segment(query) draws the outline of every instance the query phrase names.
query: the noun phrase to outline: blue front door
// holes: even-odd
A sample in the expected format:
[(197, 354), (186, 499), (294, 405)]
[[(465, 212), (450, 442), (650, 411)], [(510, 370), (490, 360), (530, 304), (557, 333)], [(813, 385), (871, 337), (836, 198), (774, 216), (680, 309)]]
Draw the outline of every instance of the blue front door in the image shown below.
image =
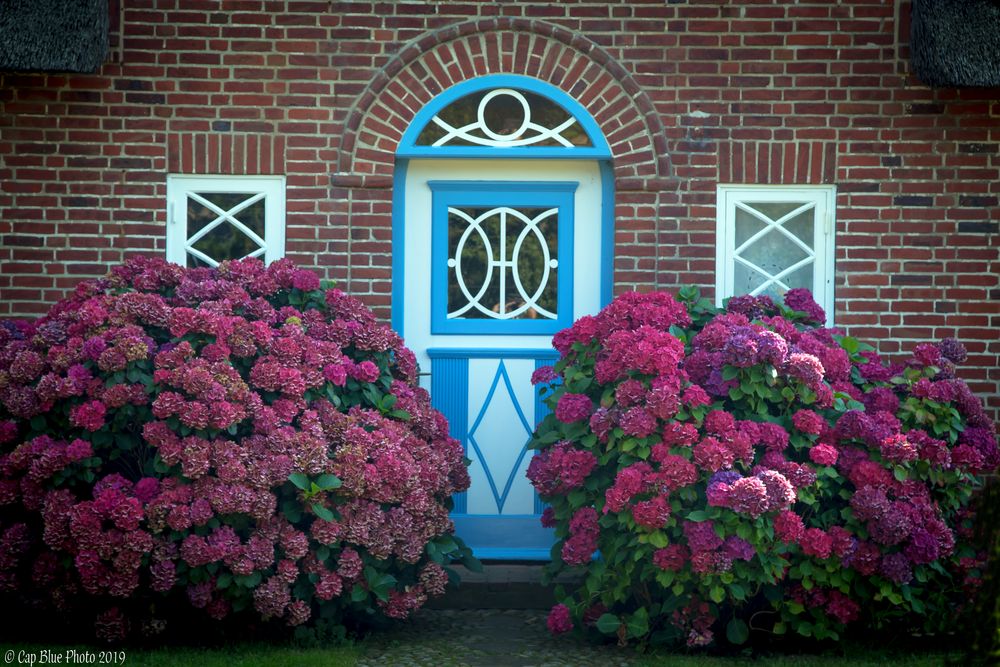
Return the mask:
[(594, 314), (610, 300), (613, 247), (613, 177), (608, 144), (585, 109), (558, 88), (527, 77), (496, 75), (465, 81), (442, 93), (419, 112), (398, 145), (393, 195), (392, 311), (394, 325), (417, 356), (434, 404), (450, 421), (452, 436), (461, 441), (470, 461), (470, 490), (455, 497), (455, 529), (480, 558), (548, 559), (555, 536), (539, 524), (542, 507), (525, 475), (532, 453), (524, 448), (544, 409), (529, 379), (536, 368), (556, 361), (551, 337), (583, 315)]

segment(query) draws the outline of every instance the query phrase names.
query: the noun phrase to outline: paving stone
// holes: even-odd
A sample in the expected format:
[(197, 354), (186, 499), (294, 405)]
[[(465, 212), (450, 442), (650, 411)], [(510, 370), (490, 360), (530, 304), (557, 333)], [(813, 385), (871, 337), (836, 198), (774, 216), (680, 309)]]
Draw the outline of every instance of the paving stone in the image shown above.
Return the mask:
[(586, 667), (629, 667), (635, 662), (635, 655), (631, 650), (609, 645), (593, 644), (574, 634), (552, 637), (545, 626), (547, 612), (542, 610), (480, 609), (424, 609), (417, 612), (411, 620), (370, 639), (365, 652), (357, 667)]

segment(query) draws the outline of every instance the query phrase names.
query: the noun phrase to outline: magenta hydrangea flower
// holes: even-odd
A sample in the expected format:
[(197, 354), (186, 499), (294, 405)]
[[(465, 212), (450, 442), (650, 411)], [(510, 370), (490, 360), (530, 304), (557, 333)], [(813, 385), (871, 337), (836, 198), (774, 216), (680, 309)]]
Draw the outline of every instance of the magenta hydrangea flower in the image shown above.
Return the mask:
[(548, 630), (554, 635), (562, 634), (571, 631), (573, 626), (569, 608), (563, 604), (556, 604), (550, 611), (546, 623)]
[(533, 371), (531, 378), (531, 385), (548, 384), (556, 380), (558, 376), (552, 366), (541, 366)]
[(942, 356), (940, 348), (936, 345), (931, 343), (922, 343), (915, 346), (913, 352), (913, 356), (916, 362), (922, 366), (939, 366)]
[(819, 528), (807, 528), (798, 542), (804, 554), (820, 559), (825, 559), (831, 556), (833, 549), (833, 545), (832, 540), (826, 532)]
[(646, 437), (652, 434), (656, 430), (657, 424), (656, 418), (647, 411), (641, 407), (633, 407), (622, 415), (620, 424), (624, 432), (628, 435), (632, 435), (638, 437)]
[(840, 623), (847, 624), (854, 621), (858, 618), (861, 606), (849, 598), (838, 590), (831, 590), (828, 595), (828, 601), (825, 608), (826, 612)]
[(867, 412), (886, 412), (895, 414), (899, 407), (899, 400), (892, 388), (886, 387), (874, 387), (862, 396), (862, 400), (865, 405)]
[(730, 486), (728, 496), (728, 505), (734, 512), (747, 514), (755, 519), (767, 511), (769, 506), (768, 489), (764, 482), (756, 477), (736, 479)]
[(909, 441), (905, 435), (899, 434), (895, 434), (884, 439), (881, 443), (879, 449), (884, 460), (894, 463), (906, 463), (917, 459), (919, 455), (919, 451), (915, 445)]
[(73, 424), (81, 428), (91, 432), (99, 430), (104, 426), (106, 413), (107, 411), (103, 402), (94, 400), (87, 402), (75, 407), (71, 410), (70, 419)]
[(766, 512), (788, 509), (796, 499), (796, 491), (790, 481), (777, 470), (763, 470), (756, 473), (756, 477), (764, 484), (766, 491), (767, 505)]
[(726, 555), (732, 560), (739, 560), (750, 561), (756, 556), (756, 548), (749, 542), (735, 535), (727, 536), (722, 548)]
[(662, 485), (664, 491), (675, 491), (691, 485), (696, 482), (698, 475), (696, 467), (687, 459), (680, 455), (669, 453), (666, 447), (661, 443), (653, 446), (651, 455), (654, 460), (659, 463), (659, 469), (654, 475), (654, 480), (656, 484)]
[(692, 408), (711, 404), (711, 399), (702, 387), (692, 384), (683, 391), (682, 399), (685, 404)]
[(637, 525), (652, 530), (656, 530), (662, 528), (670, 517), (670, 504), (664, 496), (655, 496), (654, 498), (638, 502), (633, 506), (632, 511), (633, 517)]
[(832, 466), (836, 464), (839, 454), (837, 448), (825, 443), (818, 443), (809, 449), (809, 457), (811, 461), (819, 465)]
[(311, 271), (305, 270), (295, 270), (292, 275), (292, 286), (297, 289), (304, 291), (310, 291), (320, 289), (320, 281), (318, 276)]
[(557, 404), (555, 412), (556, 418), (563, 423), (571, 423), (588, 419), (593, 411), (593, 404), (591, 400), (588, 396), (581, 394), (565, 393), (560, 398)]
[(561, 556), (564, 562), (570, 565), (585, 565), (590, 562), (594, 553), (597, 549), (600, 532), (597, 511), (592, 507), (585, 507), (576, 511), (570, 520), (569, 529), (570, 535), (563, 544), (561, 551)]
[(816, 390), (823, 381), (824, 375), (824, 367), (818, 358), (812, 355), (799, 352), (793, 352), (788, 357), (785, 364), (785, 371), (792, 377), (797, 379), (811, 389)]
[(696, 522), (686, 521), (683, 524), (683, 531), (688, 543), (689, 548), (693, 554), (713, 552), (723, 544), (723, 540), (715, 532), (713, 521)]
[(882, 576), (897, 584), (901, 585), (909, 583), (913, 579), (913, 574), (909, 559), (902, 553), (891, 553), (882, 558), (878, 571)]
[(814, 435), (819, 435), (826, 429), (826, 421), (814, 411), (804, 409), (798, 411), (791, 417), (795, 428), (804, 433)]
[(960, 364), (965, 362), (967, 358), (967, 351), (964, 345), (956, 339), (950, 337), (941, 340), (939, 347), (941, 356), (950, 361), (956, 364)]
[(757, 442), (762, 445), (768, 450), (780, 452), (788, 446), (789, 440), (789, 434), (781, 425), (770, 422), (762, 422), (757, 424)]
[(789, 510), (785, 510), (776, 515), (774, 522), (775, 537), (780, 541), (791, 544), (797, 544), (802, 539), (805, 532), (805, 528), (801, 517), (797, 514)]
[(769, 296), (765, 295), (758, 296), (744, 295), (731, 297), (726, 304), (726, 312), (742, 314), (750, 320), (757, 319), (766, 315), (772, 315), (776, 313), (777, 309), (774, 303)]
[(804, 288), (794, 288), (785, 293), (783, 299), (785, 306), (791, 309), (805, 314), (810, 321), (821, 325), (826, 319), (826, 315), (824, 311), (815, 301), (810, 291)]
[(582, 486), (586, 478), (597, 464), (597, 458), (592, 452), (575, 448), (568, 442), (562, 441), (552, 448), (532, 457), (526, 475), (541, 495), (550, 496), (565, 493), (572, 489)]
[(605, 500), (604, 513), (613, 512), (620, 512), (633, 497), (643, 491), (651, 479), (652, 468), (645, 462), (638, 462), (620, 470), (617, 475), (613, 484), (605, 493)]
[(730, 447), (716, 438), (710, 436), (705, 438), (693, 448), (694, 460), (699, 467), (708, 472), (716, 472), (723, 469), (731, 468), (736, 458), (735, 454)]
[(664, 548), (658, 549), (654, 552), (653, 558), (653, 562), (655, 566), (663, 570), (672, 571), (676, 572), (682, 569), (688, 560), (690, 555), (686, 547), (678, 544), (672, 544)]

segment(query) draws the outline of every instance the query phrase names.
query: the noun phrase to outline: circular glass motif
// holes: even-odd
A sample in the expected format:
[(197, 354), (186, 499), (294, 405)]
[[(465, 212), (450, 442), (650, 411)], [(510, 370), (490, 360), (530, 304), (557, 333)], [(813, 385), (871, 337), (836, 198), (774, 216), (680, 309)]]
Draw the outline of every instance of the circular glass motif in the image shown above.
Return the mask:
[(484, 134), (498, 141), (505, 141), (519, 138), (527, 128), (531, 118), (531, 113), (527, 100), (521, 95), (515, 91), (507, 89), (495, 89), (484, 96), (478, 105), (477, 116), (480, 127)]

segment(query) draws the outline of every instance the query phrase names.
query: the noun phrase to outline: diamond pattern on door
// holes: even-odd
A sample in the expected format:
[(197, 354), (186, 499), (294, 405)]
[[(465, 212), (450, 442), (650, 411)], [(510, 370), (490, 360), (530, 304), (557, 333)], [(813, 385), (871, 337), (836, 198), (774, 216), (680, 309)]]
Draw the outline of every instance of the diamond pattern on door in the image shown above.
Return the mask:
[[(475, 387), (470, 387), (469, 417), (471, 424), (468, 434), (468, 456), (473, 462), (470, 472), (474, 479), (481, 475), (486, 483), (470, 493), (468, 509), (469, 513), (490, 514), (530, 513), (534, 511), (533, 494), (525, 485), (524, 470), (528, 453), (526, 446), (532, 434), (533, 402), (532, 394), (520, 397), (513, 387), (523, 385), (526, 378), (522, 377), (533, 369), (533, 362), (525, 359), (470, 359), (472, 377), (492, 377), (490, 383), (477, 392)], [(476, 365), (488, 368), (477, 369)]]

